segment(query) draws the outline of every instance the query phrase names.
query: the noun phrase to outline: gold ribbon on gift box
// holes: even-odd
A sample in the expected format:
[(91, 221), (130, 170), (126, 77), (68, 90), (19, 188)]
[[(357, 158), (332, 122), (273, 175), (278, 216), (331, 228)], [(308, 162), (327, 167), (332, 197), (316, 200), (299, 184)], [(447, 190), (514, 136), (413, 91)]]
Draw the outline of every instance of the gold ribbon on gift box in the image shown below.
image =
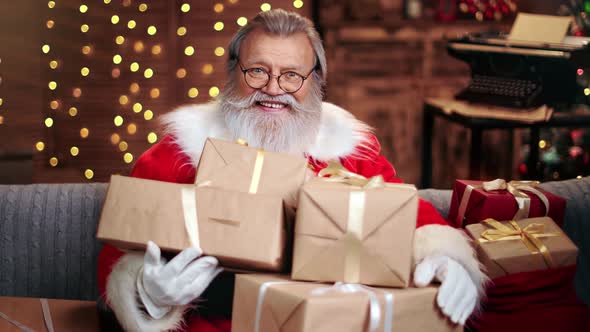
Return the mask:
[(518, 206), (518, 210), (512, 218), (514, 220), (520, 220), (528, 217), (530, 212), (530, 198), (524, 191), (530, 192), (537, 196), (545, 206), (545, 217), (549, 211), (549, 201), (545, 194), (536, 188), (541, 183), (537, 181), (513, 181), (507, 182), (503, 179), (495, 179), (495, 180), (484, 182), (480, 185), (466, 185), (459, 207), (456, 221), (458, 225), (463, 225), (464, 219), (470, 198), (473, 190), (481, 188), (485, 191), (502, 190), (506, 190), (514, 196)]
[(532, 253), (541, 253), (547, 266), (551, 268), (555, 266), (549, 250), (539, 238), (559, 236), (562, 234), (556, 232), (552, 233), (545, 233), (545, 224), (535, 223), (530, 224), (524, 228), (521, 228), (516, 222), (512, 220), (507, 223), (512, 227), (507, 226), (507, 225), (490, 218), (481, 221), (492, 228), (485, 231), (480, 236), (479, 242), (483, 243), (487, 242), (491, 242), (511, 240), (521, 240)]
[[(262, 168), (264, 161), (264, 150), (258, 149), (252, 176), (249, 188), (249, 193), (253, 194), (257, 193), (257, 192), (261, 177)], [(235, 140), (238, 145), (248, 146), (248, 144), (245, 140), (240, 138), (241, 139)]]
[[(345, 244), (346, 248), (344, 274), (344, 282), (349, 283), (360, 283), (360, 267), (363, 225), (363, 221), (366, 197), (365, 190), (376, 188), (396, 186), (410, 186), (402, 184), (387, 184), (381, 174), (368, 178), (348, 170), (338, 162), (334, 161), (330, 161), (327, 166), (317, 174), (324, 181), (342, 183), (360, 188), (360, 190), (350, 192), (349, 201), (349, 207), (347, 225), (347, 231), (345, 235)], [(323, 176), (330, 176), (328, 179)]]

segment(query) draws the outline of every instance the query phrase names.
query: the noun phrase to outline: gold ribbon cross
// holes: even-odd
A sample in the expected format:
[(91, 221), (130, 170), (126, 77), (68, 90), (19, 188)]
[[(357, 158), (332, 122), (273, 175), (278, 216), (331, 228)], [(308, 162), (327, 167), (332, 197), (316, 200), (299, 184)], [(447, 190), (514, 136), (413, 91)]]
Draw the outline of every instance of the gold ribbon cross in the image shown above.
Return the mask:
[(544, 233), (545, 224), (535, 223), (530, 224), (523, 229), (514, 220), (508, 221), (512, 228), (493, 219), (489, 218), (481, 221), (492, 228), (485, 231), (480, 235), (480, 242), (491, 242), (509, 240), (522, 240), (526, 247), (533, 253), (541, 253), (547, 266), (551, 268), (555, 266), (549, 250), (541, 240), (538, 239), (541, 237), (548, 237), (559, 236), (559, 233)]

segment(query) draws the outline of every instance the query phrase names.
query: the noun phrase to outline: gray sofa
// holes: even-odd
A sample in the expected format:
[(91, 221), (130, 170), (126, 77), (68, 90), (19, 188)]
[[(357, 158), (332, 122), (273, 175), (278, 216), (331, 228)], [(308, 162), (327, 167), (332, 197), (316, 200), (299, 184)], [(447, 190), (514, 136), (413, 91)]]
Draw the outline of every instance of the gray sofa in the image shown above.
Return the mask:
[[(0, 296), (11, 296), (95, 300), (98, 296), (96, 285), (96, 274), (97, 256), (101, 245), (95, 238), (96, 228), (107, 186), (103, 182), (93, 184), (45, 184), (23, 185), (0, 185)], [(565, 230), (580, 249), (576, 285), (578, 294), (586, 303), (590, 304), (590, 214), (590, 176), (582, 179), (543, 183), (543, 188), (567, 199)], [(447, 215), (451, 197), (451, 190), (426, 189), (420, 191), (420, 196), (433, 204), (443, 216)]]

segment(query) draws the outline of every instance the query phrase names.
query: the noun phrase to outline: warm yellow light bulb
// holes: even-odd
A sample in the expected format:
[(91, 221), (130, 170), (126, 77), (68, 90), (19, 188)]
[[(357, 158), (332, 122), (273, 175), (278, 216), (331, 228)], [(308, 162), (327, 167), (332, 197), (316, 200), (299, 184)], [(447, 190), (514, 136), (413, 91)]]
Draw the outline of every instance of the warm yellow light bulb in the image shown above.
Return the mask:
[(78, 111), (76, 107), (70, 107), (70, 109), (68, 111), (69, 115), (73, 117), (75, 117), (77, 115)]
[(214, 25), (214, 30), (219, 31), (223, 30), (224, 27), (224, 23), (222, 22), (216, 22)]
[(187, 94), (189, 98), (196, 98), (198, 96), (198, 92), (199, 93), (197, 88), (193, 87), (188, 90)]
[(120, 136), (116, 133), (113, 133), (110, 138), (111, 143), (114, 145), (118, 144), (120, 140)]
[(223, 47), (216, 47), (214, 51), (214, 54), (219, 57), (224, 55), (225, 51)]
[(70, 149), (70, 154), (73, 156), (77, 156), (79, 153), (79, 148), (75, 146), (72, 146)]
[(214, 86), (209, 89), (209, 95), (212, 97), (217, 97), (219, 95), (220, 91), (218, 87)]
[(143, 52), (144, 48), (144, 43), (141, 41), (136, 41), (134, 44), (134, 48), (135, 52), (139, 53)]
[(185, 55), (190, 56), (192, 56), (195, 52), (195, 50), (193, 46), (187, 46), (184, 51)]
[(53, 167), (56, 167), (57, 166), (59, 162), (57, 158), (55, 157), (51, 157), (49, 160), (49, 164)]
[(110, 4), (111, 2), (111, 0), (104, 0), (103, 2), (106, 4)]
[(158, 138), (157, 136), (154, 132), (150, 132), (147, 136), (147, 141), (152, 144), (156, 142)]
[(149, 79), (149, 78), (153, 77), (154, 74), (153, 69), (149, 68), (147, 68), (144, 72), (144, 77)]
[(176, 72), (176, 77), (180, 79), (181, 79), (186, 77), (187, 73), (186, 69), (182, 68), (179, 68)]
[(153, 112), (150, 110), (146, 110), (143, 115), (145, 120), (149, 120), (148, 121), (153, 119)]
[(303, 6), (303, 1), (299, 0), (295, 0), (294, 2), (293, 0), (293, 6), (298, 9), (302, 8)]
[(48, 29), (52, 29), (54, 27), (55, 23), (53, 20), (49, 20), (46, 22), (46, 26)]
[(181, 10), (184, 14), (185, 13), (189, 12), (191, 7), (190, 8), (190, 4), (186, 3), (183, 3), (181, 6)]
[(261, 3), (260, 9), (263, 11), (267, 11), (271, 10), (271, 5), (268, 3), (263, 3), (262, 5)]
[(132, 72), (136, 72), (138, 71), (140, 67), (138, 63), (136, 62), (134, 62), (130, 64), (130, 69)]
[(56, 69), (58, 66), (58, 62), (54, 60), (50, 61), (49, 65), (51, 69)]
[(590, 88), (586, 88), (584, 89), (584, 93), (587, 97), (588, 96), (590, 95)]
[(45, 44), (46, 45), (43, 45), (41, 49), (42, 49), (42, 52), (46, 54), (50, 52), (50, 48), (51, 49), (49, 45)]
[(122, 56), (118, 54), (117, 54), (113, 56), (113, 63), (116, 64), (120, 64), (122, 61)]
[(85, 33), (88, 32), (90, 27), (88, 26), (90, 25), (84, 24), (83, 24), (80, 29), (81, 31), (81, 32)]
[(126, 105), (129, 101), (128, 97), (125, 95), (121, 95), (119, 98), (119, 103), (122, 105)]
[(48, 3), (48, 7), (52, 9), (54, 8), (56, 4), (55, 1), (49, 1)]
[(84, 176), (89, 180), (93, 178), (94, 177), (94, 173), (92, 169), (86, 169), (84, 172)]
[(180, 36), (184, 36), (187, 32), (187, 31), (186, 27), (182, 26), (178, 28), (177, 29), (177, 35)]
[(214, 67), (213, 69), (213, 65), (209, 64), (204, 64), (202, 68), (202, 73), (206, 75), (213, 73)]
[(124, 163), (128, 163), (128, 164), (132, 162), (133, 160), (133, 156), (132, 154), (127, 152), (127, 153), (124, 154), (123, 159), (126, 162)]
[(139, 84), (134, 82), (130, 85), (129, 90), (131, 93), (136, 94), (140, 91), (140, 87)]
[(162, 48), (159, 44), (152, 46), (152, 54), (157, 55), (161, 54)]
[(140, 103), (134, 103), (133, 107), (132, 107), (134, 112), (137, 113), (141, 112), (143, 108), (142, 104)]
[(89, 75), (90, 73), (90, 69), (86, 67), (83, 67), (81, 70), (81, 75), (85, 77)]
[(87, 138), (89, 135), (89, 129), (87, 128), (81, 128), (80, 133), (80, 137), (83, 138)]
[(46, 118), (44, 122), (45, 124), (45, 126), (49, 128), (53, 126), (54, 122), (52, 118), (51, 117), (47, 117), (49, 118)]
[(118, 145), (119, 150), (122, 151), (126, 151), (128, 148), (128, 143), (124, 141), (121, 141)]
[(148, 5), (144, 3), (141, 3), (138, 8), (140, 12), (144, 12), (147, 11), (148, 7)]
[(57, 87), (57, 83), (54, 81), (50, 81), (48, 84), (49, 89), (51, 90), (55, 90)]
[(237, 24), (240, 26), (244, 26), (246, 25), (248, 21), (247, 18), (243, 17), (239, 17), (237, 20)]
[(112, 15), (111, 18), (111, 23), (114, 24), (118, 24), (120, 21), (120, 17), (117, 15)]
[(136, 26), (137, 25), (136, 21), (132, 20), (130, 20), (129, 22), (128, 20), (127, 27), (130, 29), (134, 29)]
[(119, 37), (118, 35), (115, 39), (116, 44), (121, 45), (125, 42), (125, 38), (124, 37), (119, 35)]
[(39, 151), (43, 151), (45, 147), (45, 146), (44, 142), (40, 141), (35, 144), (35, 148)]
[(156, 34), (157, 32), (157, 28), (154, 26), (149, 26), (147, 29), (147, 31), (148, 35), (152, 36)]
[(115, 115), (114, 122), (115, 126), (119, 127), (120, 126), (122, 125), (124, 121), (122, 117), (118, 115), (116, 117)]
[(59, 105), (59, 101), (55, 100), (52, 100), (49, 105), (52, 110), (54, 110), (58, 109), (60, 104)]
[(160, 90), (157, 88), (152, 88), (150, 91), (150, 97), (153, 99), (155, 99), (159, 97), (160, 95)]
[(216, 4), (215, 4), (213, 8), (216, 13), (220, 13), (223, 12), (224, 8), (224, 5), (222, 3), (218, 3)]
[(130, 135), (134, 135), (137, 131), (137, 125), (133, 123), (132, 123), (127, 126), (127, 131)]
[(87, 45), (86, 45), (82, 47), (82, 53), (85, 55), (89, 55), (92, 51), (92, 50), (91, 46)]
[(81, 6), (80, 4), (79, 11), (82, 13), (86, 13), (88, 10), (88, 6), (84, 4), (82, 4)]

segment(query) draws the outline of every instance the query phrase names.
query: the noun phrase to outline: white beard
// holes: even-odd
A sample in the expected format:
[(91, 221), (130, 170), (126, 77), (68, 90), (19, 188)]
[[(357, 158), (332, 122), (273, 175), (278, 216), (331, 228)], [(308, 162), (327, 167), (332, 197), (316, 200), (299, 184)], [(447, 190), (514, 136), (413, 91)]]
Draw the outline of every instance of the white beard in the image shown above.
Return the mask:
[[(228, 82), (224, 91), (220, 96), (220, 107), (229, 130), (232, 135), (232, 139), (243, 139), (251, 146), (270, 151), (302, 155), (315, 141), (318, 133), (320, 121), (322, 100), (321, 86), (315, 82), (311, 82), (312, 86), (309, 94), (303, 104), (298, 103), (292, 95), (286, 94), (275, 96), (270, 96), (258, 90), (248, 97), (240, 97), (235, 94), (234, 82)], [(288, 104), (288, 110), (278, 113), (269, 113), (261, 110), (254, 104), (261, 100), (274, 101)]]

